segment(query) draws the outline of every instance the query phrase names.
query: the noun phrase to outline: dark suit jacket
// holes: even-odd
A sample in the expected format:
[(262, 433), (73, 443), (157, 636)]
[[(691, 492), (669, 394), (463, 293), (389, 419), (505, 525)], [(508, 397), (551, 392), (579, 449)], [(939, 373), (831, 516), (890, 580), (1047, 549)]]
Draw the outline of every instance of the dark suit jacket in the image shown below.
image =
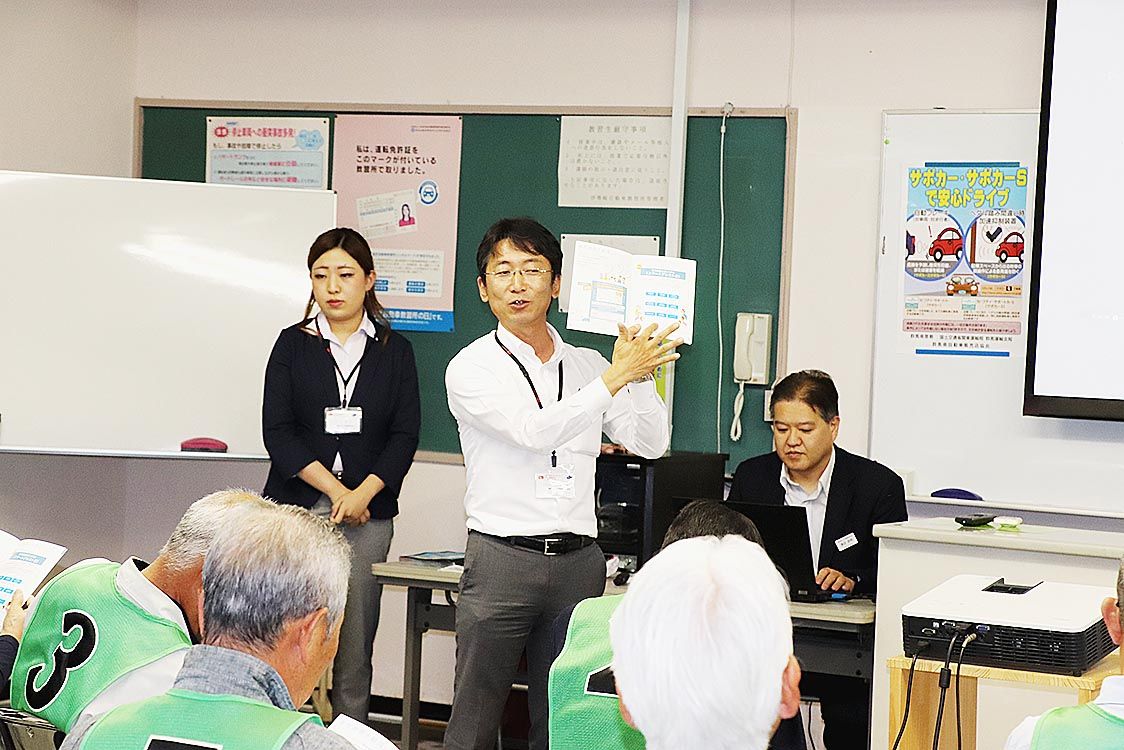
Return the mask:
[(295, 475), (315, 460), (330, 470), (337, 450), (341, 454), (344, 470), (342, 484), (353, 490), (370, 474), (378, 475), (387, 485), (368, 505), (372, 518), (384, 519), (398, 515), (397, 497), (418, 445), (420, 422), (420, 401), (416, 367), (411, 345), (402, 335), (379, 328), (379, 337), (387, 342), (368, 340), (349, 405), (363, 408), (361, 433), (335, 436), (324, 432), (324, 408), (339, 405), (339, 393), (333, 360), (323, 339), (302, 330), (303, 323), (282, 330), (266, 365), (262, 423), (264, 442), (272, 463), (263, 493), (278, 502), (312, 507), (321, 493)]
[[(818, 561), (820, 566), (836, 569), (856, 580), (855, 593), (874, 595), (876, 588), (877, 560), (877, 541), (872, 535), (872, 527), (876, 524), (907, 520), (903, 483), (899, 476), (881, 464), (850, 453), (835, 446), (835, 463), (830, 486)], [(781, 462), (775, 451), (743, 461), (736, 469), (728, 500), (752, 503), (782, 505), (786, 495), (780, 482)], [(835, 541), (853, 532), (859, 543), (841, 551), (837, 547)]]

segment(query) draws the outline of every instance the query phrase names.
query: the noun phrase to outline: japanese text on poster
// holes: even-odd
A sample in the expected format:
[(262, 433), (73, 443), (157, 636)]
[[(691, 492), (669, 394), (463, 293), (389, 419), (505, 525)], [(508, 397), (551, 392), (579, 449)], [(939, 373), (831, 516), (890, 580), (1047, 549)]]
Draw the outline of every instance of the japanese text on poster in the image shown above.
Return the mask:
[(333, 162), (333, 186), (339, 195), (339, 223), (359, 230), (371, 245), (377, 278), (375, 290), (396, 329), (424, 331), (453, 331), (453, 297), (462, 125), (460, 116), (339, 115), (336, 120)]
[(1026, 221), (1028, 169), (1018, 162), (930, 162), (907, 169), (907, 207), (905, 219), (902, 329), (910, 350), (919, 355), (935, 354), (1009, 357), (1024, 329), (1022, 295), (1025, 262), (1029, 261)]
[(671, 121), (669, 117), (598, 117), (571, 116), (562, 118), (558, 164), (559, 206), (586, 207), (666, 208), (669, 174), (669, 152)]
[(274, 117), (254, 117), (234, 119), (219, 117), (207, 117), (206, 181), (211, 183), (317, 189), (326, 189), (328, 180), (328, 120), (323, 118)]

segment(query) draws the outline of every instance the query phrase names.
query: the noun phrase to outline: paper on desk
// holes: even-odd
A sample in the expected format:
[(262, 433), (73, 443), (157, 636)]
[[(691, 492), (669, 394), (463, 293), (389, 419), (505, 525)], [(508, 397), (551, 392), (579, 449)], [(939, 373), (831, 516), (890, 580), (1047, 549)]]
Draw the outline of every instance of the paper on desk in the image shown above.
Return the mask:
[(328, 729), (343, 738), (359, 750), (398, 750), (395, 744), (368, 726), (344, 714), (340, 714), (331, 724)]
[(0, 609), (7, 605), (16, 589), (22, 589), (25, 598), (29, 598), (39, 586), (66, 552), (66, 548), (52, 543), (36, 540), (21, 540), (6, 532), (0, 531)]
[(660, 256), (636, 255), (602, 245), (580, 241), (575, 244), (574, 262), (566, 328), (616, 336), (618, 323), (646, 326), (655, 323), (658, 331), (678, 321), (679, 327), (673, 335), (688, 344), (692, 343), (693, 329), (696, 265), (694, 260)]
[(463, 565), (454, 563), (440, 568), (440, 570), (446, 572), (450, 572), (463, 573), (464, 569)]

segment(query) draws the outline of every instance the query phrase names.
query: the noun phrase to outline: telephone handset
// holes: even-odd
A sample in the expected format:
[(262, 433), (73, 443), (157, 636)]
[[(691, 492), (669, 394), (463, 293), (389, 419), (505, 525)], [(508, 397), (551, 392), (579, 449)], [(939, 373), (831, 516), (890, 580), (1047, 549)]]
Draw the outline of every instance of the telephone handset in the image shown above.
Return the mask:
[(769, 381), (768, 375), (772, 321), (771, 314), (749, 313), (738, 313), (736, 320), (733, 364), (734, 378), (738, 385), (738, 392), (735, 397), (732, 421), (730, 431), (730, 440), (737, 442), (741, 436), (741, 414), (744, 404), (744, 390), (746, 385), (768, 385)]
[(768, 385), (768, 371), (772, 322), (772, 316), (768, 314), (750, 313), (738, 313), (736, 320), (733, 364), (735, 381), (755, 385)]

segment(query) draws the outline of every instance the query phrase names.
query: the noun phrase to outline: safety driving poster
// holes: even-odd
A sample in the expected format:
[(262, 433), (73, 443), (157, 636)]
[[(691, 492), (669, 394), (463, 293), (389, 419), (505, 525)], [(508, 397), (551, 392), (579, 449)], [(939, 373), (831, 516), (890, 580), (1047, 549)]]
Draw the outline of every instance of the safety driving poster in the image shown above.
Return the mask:
[(1022, 293), (1030, 253), (1027, 220), (1028, 167), (1018, 162), (928, 162), (907, 169), (907, 204), (904, 238), (904, 302), (901, 327), (910, 348), (916, 355), (952, 355), (1009, 357), (1024, 329)]
[(327, 118), (289, 117), (249, 117), (243, 118), (207, 117), (206, 179), (207, 183), (313, 189), (322, 190), (328, 187), (328, 146), (329, 124)]
[(453, 331), (453, 286), (455, 267), (462, 124), (459, 116), (371, 115), (338, 115), (335, 121), (333, 164), (333, 187), (338, 193), (338, 221), (361, 232), (371, 246), (377, 278), (375, 290), (396, 329), (414, 331)]

